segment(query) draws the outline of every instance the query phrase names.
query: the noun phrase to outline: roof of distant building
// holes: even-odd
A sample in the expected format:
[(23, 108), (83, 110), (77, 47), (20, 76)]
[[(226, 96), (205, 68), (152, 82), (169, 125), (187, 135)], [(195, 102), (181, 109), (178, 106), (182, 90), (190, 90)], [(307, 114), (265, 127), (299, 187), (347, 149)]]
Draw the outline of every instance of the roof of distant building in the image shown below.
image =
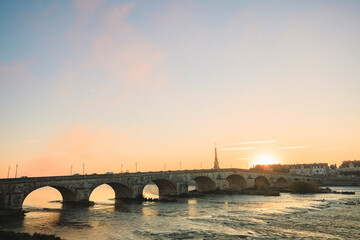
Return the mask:
[(346, 160), (345, 162), (344, 160), (340, 166), (340, 168), (347, 167), (349, 167), (351, 163), (352, 163), (354, 167), (360, 167), (360, 160)]

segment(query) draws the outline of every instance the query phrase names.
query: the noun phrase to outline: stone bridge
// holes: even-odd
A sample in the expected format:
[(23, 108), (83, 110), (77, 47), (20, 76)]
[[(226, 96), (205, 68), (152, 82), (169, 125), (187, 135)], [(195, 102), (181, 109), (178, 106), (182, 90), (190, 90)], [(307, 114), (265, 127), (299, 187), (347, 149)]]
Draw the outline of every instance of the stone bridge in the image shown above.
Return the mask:
[(198, 191), (203, 192), (218, 190), (238, 191), (245, 188), (260, 187), (286, 187), (292, 181), (296, 179), (311, 180), (320, 183), (320, 178), (297, 176), (284, 173), (279, 173), (252, 171), (241, 169), (211, 169), (207, 170), (164, 171), (156, 172), (148, 172), (109, 174), (101, 174), (70, 176), (39, 177), (25, 178), (0, 179), (0, 209), (20, 210), (25, 199), (30, 193), (37, 189), (48, 186), (57, 189), (61, 194), (64, 202), (73, 202), (88, 201), (93, 190), (103, 184), (107, 184), (113, 188), (116, 199), (134, 199), (142, 196), (144, 187), (149, 183), (153, 182), (158, 186), (160, 196), (175, 196), (188, 193), (188, 185), (194, 182)]

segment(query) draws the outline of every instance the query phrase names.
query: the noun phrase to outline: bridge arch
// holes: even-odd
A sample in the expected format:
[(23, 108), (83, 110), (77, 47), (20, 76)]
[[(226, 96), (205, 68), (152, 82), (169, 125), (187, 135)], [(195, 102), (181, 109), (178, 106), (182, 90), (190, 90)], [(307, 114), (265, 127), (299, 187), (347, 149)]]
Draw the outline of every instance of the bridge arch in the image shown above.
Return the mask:
[(156, 180), (152, 180), (142, 187), (142, 196), (145, 198), (157, 198), (177, 195), (177, 191), (176, 186), (174, 183), (169, 180), (163, 179), (154, 179)]
[(176, 195), (177, 193), (176, 187), (175, 184), (168, 180), (162, 179), (155, 179), (157, 180), (153, 180), (153, 181), (157, 186), (159, 190), (159, 196), (163, 196)]
[(214, 181), (208, 177), (202, 176), (194, 178), (195, 184), (196, 182), (196, 187), (197, 191), (202, 192), (206, 192), (216, 190), (216, 185)]
[(231, 175), (226, 178), (226, 182), (227, 190), (234, 191), (238, 191), (242, 189), (247, 188), (247, 183), (244, 177), (243, 177), (239, 175), (234, 174), (232, 175)]
[[(34, 188), (28, 191), (24, 192), (23, 198), (21, 202), (21, 207), (22, 207), (26, 199), (30, 194), (35, 192), (40, 189), (48, 187), (55, 189), (61, 194), (63, 203), (64, 202), (69, 202), (74, 201), (76, 200), (76, 196), (74, 192), (71, 190), (67, 188), (61, 186), (57, 186), (45, 185), (46, 186), (42, 186), (35, 188)], [(55, 200), (57, 199), (52, 199)]]
[(101, 184), (100, 184), (91, 189), (90, 197), (95, 190), (100, 187), (106, 185), (110, 186), (113, 190), (115, 194), (115, 199), (124, 199), (131, 198), (132, 194), (130, 188), (123, 184), (114, 182), (109, 182)]
[(263, 176), (259, 176), (255, 178), (255, 187), (258, 188), (269, 188), (270, 186), (270, 184), (267, 178)]
[(287, 180), (283, 177), (280, 177), (276, 180), (275, 185), (275, 186), (281, 188), (288, 187), (288, 183), (289, 184)]

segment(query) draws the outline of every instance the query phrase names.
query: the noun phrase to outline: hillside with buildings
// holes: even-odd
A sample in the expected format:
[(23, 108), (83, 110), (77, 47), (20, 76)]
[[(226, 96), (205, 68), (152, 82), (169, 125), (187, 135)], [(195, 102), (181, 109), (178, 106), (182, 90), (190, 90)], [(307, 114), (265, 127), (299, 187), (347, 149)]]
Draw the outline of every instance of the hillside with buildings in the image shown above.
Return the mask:
[(257, 165), (249, 169), (252, 170), (278, 172), (289, 173), (298, 175), (311, 176), (322, 176), (326, 177), (345, 176), (360, 176), (360, 160), (347, 160), (342, 162), (342, 163), (338, 168), (336, 164), (328, 166), (328, 163), (322, 163), (300, 164), (287, 164), (285, 165), (281, 164), (261, 165)]

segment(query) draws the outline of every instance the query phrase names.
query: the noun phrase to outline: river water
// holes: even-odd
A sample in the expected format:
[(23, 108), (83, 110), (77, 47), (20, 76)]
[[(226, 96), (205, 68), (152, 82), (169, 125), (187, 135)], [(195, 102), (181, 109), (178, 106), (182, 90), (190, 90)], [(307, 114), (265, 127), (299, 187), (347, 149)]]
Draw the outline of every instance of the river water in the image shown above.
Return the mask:
[[(91, 198), (96, 204), (91, 208), (69, 207), (63, 207), (59, 202), (48, 202), (49, 196), (58, 199), (60, 195), (54, 195), (53, 189), (44, 189), (33, 198), (26, 199), (24, 209), (29, 211), (23, 220), (15, 220), (2, 224), (1, 229), (18, 231), (31, 233), (38, 232), (56, 235), (68, 240), (87, 239), (244, 239), (360, 239), (360, 205), (350, 205), (360, 201), (360, 187), (332, 187), (331, 190), (344, 191), (355, 191), (356, 195), (325, 194), (305, 195), (282, 193), (280, 197), (266, 196), (249, 196), (245, 195), (213, 196), (185, 199), (180, 199), (176, 202), (165, 203), (147, 202), (140, 204), (124, 204), (115, 206), (113, 199), (108, 199), (114, 193), (106, 184), (102, 189), (93, 194)], [(144, 192), (145, 197), (156, 196), (157, 186), (149, 185)]]

